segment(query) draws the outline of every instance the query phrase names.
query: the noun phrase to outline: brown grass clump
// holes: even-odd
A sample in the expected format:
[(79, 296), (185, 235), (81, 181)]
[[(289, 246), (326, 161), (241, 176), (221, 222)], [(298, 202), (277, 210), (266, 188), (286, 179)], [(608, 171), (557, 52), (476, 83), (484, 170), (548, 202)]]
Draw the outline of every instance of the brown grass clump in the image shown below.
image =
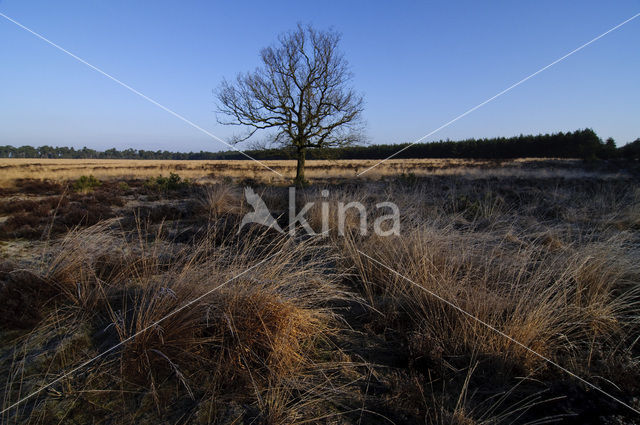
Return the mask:
[[(584, 364), (589, 359), (580, 357), (593, 351), (597, 342), (619, 337), (633, 312), (632, 298), (638, 294), (634, 284), (638, 271), (621, 256), (619, 241), (568, 248), (560, 251), (548, 251), (544, 245), (531, 245), (512, 255), (507, 246), (470, 238), (463, 235), (447, 235), (442, 232), (426, 229), (415, 229), (407, 236), (383, 243), (373, 238), (359, 244), (349, 243), (346, 248), (362, 278), (368, 299), (375, 305), (381, 296), (397, 300), (395, 314), (404, 313), (416, 324), (418, 334), (447, 353), (467, 353), (476, 350), (491, 356), (496, 356), (529, 372), (547, 366), (542, 359), (477, 322), (469, 319), (432, 295), (438, 296), (505, 333), (545, 357), (568, 356), (569, 364)], [(414, 281), (415, 285), (387, 270), (360, 254), (358, 249)]]
[[(6, 315), (4, 326), (9, 329), (23, 328), (29, 329), (37, 325), (44, 316), (61, 303), (70, 303), (75, 306), (88, 311), (96, 307), (104, 296), (103, 279), (105, 275), (104, 259), (108, 256), (113, 257), (118, 248), (108, 230), (111, 223), (106, 222), (83, 231), (76, 229), (69, 233), (44, 253), (38, 264), (31, 268), (22, 268), (10, 263), (4, 263), (0, 274), (3, 282), (0, 288), (4, 299), (8, 300), (8, 308), (3, 310), (1, 314)], [(115, 264), (110, 264), (107, 273), (111, 274), (116, 273)], [(120, 267), (125, 260), (121, 257), (117, 257)]]
[[(478, 359), (482, 366), (470, 385), (481, 387), (491, 381), (494, 390), (516, 386), (515, 376), (548, 379), (562, 377), (562, 372), (544, 360), (549, 359), (584, 377), (603, 375), (617, 383), (618, 387), (604, 383), (605, 389), (621, 397), (637, 388), (632, 382), (639, 377), (633, 361), (629, 362), (634, 337), (639, 331), (637, 305), (640, 294), (640, 270), (627, 251), (628, 239), (619, 235), (600, 241), (551, 245), (543, 238), (522, 244), (522, 235), (514, 248), (513, 237), (504, 240), (494, 235), (427, 226), (406, 229), (401, 237), (382, 239), (376, 236), (348, 238), (343, 245), (345, 256), (355, 272), (355, 282), (360, 282), (363, 294), (380, 315), (373, 323), (377, 333), (392, 328), (403, 338), (410, 368), (423, 376), (420, 380), (420, 391), (430, 394), (429, 381), (424, 376), (442, 363), (458, 365), (466, 359)], [(489, 417), (513, 418), (507, 413), (528, 397), (518, 391), (504, 398)], [(474, 408), (477, 402), (467, 402), (456, 408), (451, 399), (442, 406), (448, 413), (473, 410), (468, 423), (486, 414), (486, 407)], [(445, 369), (437, 379), (459, 381)], [(523, 412), (535, 408), (536, 402), (532, 399), (522, 405)], [(368, 258), (367, 255), (408, 278), (411, 282)], [(428, 416), (430, 409), (420, 402), (417, 410)], [(444, 390), (446, 395), (460, 387), (460, 383)], [(458, 423), (453, 415), (443, 423)], [(453, 307), (457, 307), (480, 321), (475, 320)]]
[[(255, 405), (257, 416), (274, 415), (271, 395), (286, 381), (286, 417), (300, 417), (293, 410), (312, 404), (289, 402), (289, 398), (301, 397), (310, 381), (321, 387), (329, 384), (322, 372), (323, 352), (335, 320), (326, 303), (346, 297), (324, 265), (327, 259), (325, 252), (319, 260), (302, 261), (305, 256), (322, 253), (312, 242), (293, 244), (285, 239), (253, 235), (247, 245), (211, 245), (213, 237), (192, 248), (180, 250), (160, 239), (150, 242), (122, 239), (105, 224), (68, 235), (45, 256), (40, 279), (56, 290), (58, 308), (41, 312), (40, 324), (14, 354), (20, 358), (34, 349), (34, 338), (56, 338), (57, 330), (81, 321), (89, 345), (82, 348), (91, 357), (117, 344), (121, 346), (97, 361), (81, 379), (69, 377), (68, 399), (76, 409), (86, 403), (106, 403), (102, 391), (115, 386), (139, 395), (126, 402), (128, 408), (146, 415), (163, 412), (171, 405), (188, 400), (190, 414), (197, 414), (200, 404), (213, 397), (237, 397)], [(38, 376), (25, 361), (16, 361), (11, 372)], [(4, 405), (15, 401), (17, 387), (9, 385)], [(64, 371), (58, 359), (47, 367), (55, 374)], [(27, 392), (37, 388), (39, 380), (20, 383)], [(63, 366), (71, 369), (83, 356), (72, 356)], [(153, 409), (149, 412), (145, 396), (151, 396)], [(44, 392), (33, 408), (48, 400)], [(305, 395), (321, 401), (327, 396)], [(18, 418), (20, 411), (13, 411), (8, 417)], [(109, 262), (110, 274), (104, 272), (105, 262)], [(80, 393), (91, 396), (77, 398)]]
[(211, 219), (215, 219), (220, 216), (225, 214), (238, 213), (242, 211), (243, 200), (243, 196), (238, 187), (228, 184), (214, 184), (212, 185), (206, 185), (201, 188), (202, 192), (198, 200), (199, 204), (206, 213)]
[(103, 282), (100, 273), (99, 262), (107, 255), (113, 256), (122, 253), (122, 247), (117, 239), (110, 233), (109, 228), (114, 223), (104, 222), (99, 225), (83, 230), (79, 228), (73, 230), (60, 240), (43, 257), (40, 267), (40, 273), (62, 296), (75, 305), (84, 309), (94, 309), (104, 296)]

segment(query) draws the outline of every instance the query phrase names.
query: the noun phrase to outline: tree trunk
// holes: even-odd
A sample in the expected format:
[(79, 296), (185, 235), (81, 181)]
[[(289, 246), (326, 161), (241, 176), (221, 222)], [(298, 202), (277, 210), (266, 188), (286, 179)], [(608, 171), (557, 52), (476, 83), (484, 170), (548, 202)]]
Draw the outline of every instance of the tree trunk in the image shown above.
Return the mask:
[(297, 152), (297, 168), (296, 172), (295, 185), (299, 187), (303, 187), (307, 185), (307, 180), (306, 182), (304, 173), (306, 149), (303, 147), (298, 147)]

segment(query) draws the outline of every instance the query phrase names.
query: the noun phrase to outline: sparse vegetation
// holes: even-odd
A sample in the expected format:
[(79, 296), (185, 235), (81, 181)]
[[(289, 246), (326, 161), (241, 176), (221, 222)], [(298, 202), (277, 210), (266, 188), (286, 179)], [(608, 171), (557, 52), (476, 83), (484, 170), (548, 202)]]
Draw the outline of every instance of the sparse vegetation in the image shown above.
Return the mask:
[[(2, 409), (115, 345), (120, 346), (1, 416), (2, 424), (70, 423), (381, 424), (635, 423), (635, 413), (568, 375), (537, 355), (550, 359), (634, 407), (640, 409), (640, 308), (640, 186), (633, 170), (569, 162), (446, 163), (412, 168), (410, 162), (385, 164), (389, 178), (372, 181), (326, 180), (299, 191), (298, 207), (321, 199), (333, 207), (340, 201), (358, 201), (367, 206), (391, 199), (401, 208), (401, 235), (385, 237), (358, 233), (359, 218), (355, 210), (346, 218), (344, 237), (338, 233), (338, 217), (330, 215), (328, 236), (292, 238), (258, 225), (237, 229), (246, 209), (241, 186), (231, 181), (187, 183), (177, 173), (147, 181), (108, 179), (88, 193), (65, 190), (64, 184), (24, 180), (4, 189), (0, 211), (3, 261), (0, 265), (0, 365)], [(287, 224), (288, 188), (262, 184), (256, 190), (284, 228)], [(313, 229), (321, 230), (320, 202), (306, 214)], [(494, 331), (498, 330), (535, 351), (530, 351)], [(459, 312), (458, 306), (495, 330)]]

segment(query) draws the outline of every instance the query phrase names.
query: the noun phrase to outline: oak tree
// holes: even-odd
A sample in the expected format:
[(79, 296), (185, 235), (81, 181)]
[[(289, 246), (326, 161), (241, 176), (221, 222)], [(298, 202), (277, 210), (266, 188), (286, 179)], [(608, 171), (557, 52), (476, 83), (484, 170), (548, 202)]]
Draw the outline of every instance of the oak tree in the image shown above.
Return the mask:
[(345, 146), (361, 139), (363, 99), (350, 85), (352, 76), (347, 60), (339, 49), (340, 35), (333, 31), (318, 31), (310, 26), (304, 27), (299, 24), (295, 30), (279, 35), (277, 44), (263, 49), (260, 54), (262, 64), (255, 71), (239, 74), (233, 84), (224, 79), (217, 92), (218, 110), (224, 118), (218, 121), (223, 124), (243, 126), (247, 131), (242, 137), (237, 138), (236, 142), (246, 140), (260, 130), (271, 131), (274, 142), (280, 146), (293, 149), (297, 162), (295, 184), (306, 185), (304, 171), (306, 151), (311, 148), (324, 148)]

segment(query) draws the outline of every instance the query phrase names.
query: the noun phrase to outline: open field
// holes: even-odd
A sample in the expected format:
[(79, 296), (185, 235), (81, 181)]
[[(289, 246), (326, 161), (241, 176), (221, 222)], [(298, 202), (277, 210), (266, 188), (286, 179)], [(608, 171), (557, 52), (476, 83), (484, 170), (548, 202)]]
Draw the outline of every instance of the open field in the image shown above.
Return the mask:
[[(296, 192), (296, 212), (308, 202), (314, 203), (305, 216), (314, 230), (321, 232), (323, 203), (327, 204), (329, 230), (323, 235), (308, 235), (299, 227), (294, 237), (254, 223), (238, 230), (245, 213), (252, 211), (242, 192), (249, 181), (283, 229), (288, 225), (289, 189), (248, 162), (2, 160), (0, 219), (0, 387), (1, 424), (95, 423), (100, 424), (509, 424), (513, 423), (634, 424), (640, 420), (638, 414), (542, 359), (550, 359), (635, 409), (640, 409), (640, 184), (635, 165), (552, 160), (480, 161), (441, 160), (389, 161), (365, 179), (353, 179), (356, 170), (369, 166), (363, 161), (310, 161), (308, 175), (315, 184)], [(381, 237), (372, 231), (377, 202), (394, 202), (400, 210), (400, 234)], [(368, 210), (366, 235), (360, 232), (358, 214), (347, 214), (341, 235), (337, 204), (358, 201)], [(94, 356), (107, 353), (15, 407), (15, 403)], [(192, 180), (169, 183), (154, 178), (171, 172)], [(91, 173), (103, 182), (81, 185), (72, 180)], [(269, 161), (291, 176), (293, 164)], [(159, 323), (163, 317), (188, 303), (192, 303)], [(476, 322), (453, 305), (485, 323)]]
[[(264, 167), (252, 161), (236, 161), (120, 160), (44, 159), (6, 159), (0, 159), (0, 185), (6, 185), (15, 179), (26, 178), (48, 179), (58, 181), (72, 180), (84, 175), (93, 175), (101, 180), (140, 179), (176, 172), (183, 177), (200, 181), (220, 181), (226, 177), (238, 180), (249, 179), (259, 182), (276, 184), (289, 182), (295, 175), (295, 161), (263, 161), (263, 163), (284, 176), (280, 177)], [(508, 175), (533, 173), (538, 176), (570, 176), (574, 171), (584, 175), (585, 171), (580, 160), (527, 159), (501, 160), (429, 159), (397, 160), (391, 159), (364, 174), (361, 178), (376, 179), (403, 174), (412, 174), (416, 176), (462, 174), (478, 174), (485, 177), (491, 174), (498, 175)], [(308, 160), (306, 176), (310, 181), (324, 181), (334, 179), (352, 179), (358, 174), (380, 161), (377, 160)], [(620, 170), (614, 170), (615, 175)]]

